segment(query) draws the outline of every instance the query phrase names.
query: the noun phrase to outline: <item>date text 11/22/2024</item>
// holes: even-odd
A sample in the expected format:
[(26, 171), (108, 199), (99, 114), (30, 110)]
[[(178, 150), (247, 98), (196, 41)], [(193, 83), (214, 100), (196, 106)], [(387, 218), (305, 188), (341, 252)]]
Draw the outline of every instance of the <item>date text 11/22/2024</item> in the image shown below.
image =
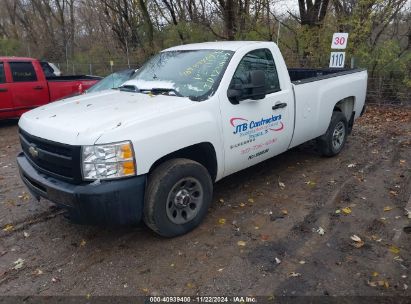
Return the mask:
[(148, 298), (149, 303), (188, 303), (192, 302), (203, 303), (256, 303), (257, 301), (256, 297), (244, 296), (233, 296), (229, 297), (225, 296), (198, 296), (194, 297), (186, 296), (179, 297), (179, 296), (153, 296)]

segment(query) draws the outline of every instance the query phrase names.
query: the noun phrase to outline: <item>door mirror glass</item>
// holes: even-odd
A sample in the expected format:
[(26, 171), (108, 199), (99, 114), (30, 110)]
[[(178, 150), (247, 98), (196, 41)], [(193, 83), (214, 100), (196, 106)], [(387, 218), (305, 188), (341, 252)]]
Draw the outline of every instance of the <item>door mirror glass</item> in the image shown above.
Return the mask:
[(255, 70), (250, 72), (250, 77), (249, 75), (250, 81), (251, 90), (250, 95), (252, 95), (248, 98), (255, 100), (262, 99), (265, 97), (266, 93), (266, 77), (264, 71), (260, 70)]
[(248, 99), (255, 100), (263, 99), (266, 94), (266, 79), (264, 71), (260, 70), (255, 70), (247, 73), (246, 78), (240, 81), (233, 81), (228, 89), (227, 96), (232, 104), (238, 104), (240, 101)]

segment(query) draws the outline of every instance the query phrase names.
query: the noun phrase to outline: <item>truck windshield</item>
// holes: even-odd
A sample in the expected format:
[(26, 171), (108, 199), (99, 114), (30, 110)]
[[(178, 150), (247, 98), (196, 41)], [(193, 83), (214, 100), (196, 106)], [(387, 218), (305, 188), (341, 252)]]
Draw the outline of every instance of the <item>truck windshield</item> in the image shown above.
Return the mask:
[(137, 90), (141, 92), (147, 91), (152, 92), (161, 92), (161, 94), (166, 94), (187, 97), (196, 100), (201, 100), (206, 99), (213, 94), (218, 86), (226, 67), (234, 52), (222, 50), (181, 50), (179, 51), (168, 51), (160, 53), (148, 61), (136, 74), (128, 84), (135, 85)]
[(110, 89), (116, 89), (133, 76), (136, 70), (130, 69), (127, 70), (121, 71), (113, 73), (98, 82), (87, 90), (87, 93), (92, 93)]

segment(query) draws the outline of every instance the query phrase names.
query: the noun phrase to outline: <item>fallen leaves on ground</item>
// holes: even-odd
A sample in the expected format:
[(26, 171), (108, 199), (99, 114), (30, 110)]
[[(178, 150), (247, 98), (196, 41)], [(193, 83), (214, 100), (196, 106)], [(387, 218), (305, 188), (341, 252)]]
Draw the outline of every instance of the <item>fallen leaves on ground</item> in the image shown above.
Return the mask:
[(10, 224), (7, 224), (3, 229), (3, 231), (8, 232), (12, 231), (14, 228), (14, 226)]
[(24, 262), (25, 260), (21, 258), (17, 259), (13, 264), (15, 265), (11, 268), (15, 270), (21, 269), (24, 265)]
[(373, 241), (380, 242), (382, 241), (382, 237), (381, 239), (378, 235), (372, 235), (371, 238)]
[(224, 225), (226, 223), (226, 219), (224, 218), (220, 218), (218, 221), (219, 224)]
[(254, 203), (254, 199), (253, 198), (249, 198), (248, 201), (250, 203)]
[(361, 238), (356, 235), (352, 235), (350, 238), (355, 242), (350, 244), (356, 248), (360, 248), (363, 247), (365, 243)]
[(389, 245), (389, 250), (391, 253), (398, 254), (400, 251), (401, 250), (397, 247), (393, 245), (391, 245), (390, 247)]
[(314, 187), (316, 184), (316, 182), (309, 180), (311, 181), (306, 181), (305, 184), (311, 187)]
[(237, 242), (238, 247), (239, 246), (243, 246), (242, 247), (246, 246), (246, 242), (245, 241), (241, 241), (241, 240)]
[(83, 247), (86, 245), (86, 242), (83, 238), (80, 242), (80, 246)]
[(260, 238), (262, 239), (260, 240), (267, 241), (269, 239), (269, 235), (261, 234)]
[(388, 281), (384, 280), (380, 280), (378, 281), (368, 281), (368, 285), (372, 287), (378, 287), (376, 286), (382, 287), (389, 288), (389, 284)]
[(385, 206), (383, 210), (386, 212), (391, 211), (393, 208), (390, 206)]
[(34, 275), (42, 275), (43, 273), (44, 272), (40, 269), (37, 269), (31, 273)]
[(325, 229), (321, 227), (317, 228), (319, 229), (312, 229), (320, 235), (324, 235), (325, 233)]
[(352, 213), (352, 211), (350, 207), (344, 207), (346, 208), (342, 208), (341, 211), (345, 214), (347, 215)]
[(389, 190), (390, 195), (395, 196), (396, 196), (399, 194), (395, 191), (391, 190), (390, 192)]

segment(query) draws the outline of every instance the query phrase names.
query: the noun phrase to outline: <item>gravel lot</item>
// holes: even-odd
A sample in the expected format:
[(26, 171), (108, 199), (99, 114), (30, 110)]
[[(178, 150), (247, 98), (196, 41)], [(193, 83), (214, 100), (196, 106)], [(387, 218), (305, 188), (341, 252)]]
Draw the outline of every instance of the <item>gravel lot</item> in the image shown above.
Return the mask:
[(36, 201), (29, 195), (18, 175), (15, 157), (19, 150), (17, 122), (0, 122), (0, 295), (213, 295), (390, 295), (411, 296), (410, 266), (411, 262), (411, 235), (403, 229), (411, 224), (404, 210), (410, 199), (411, 191), (411, 110), (402, 108), (384, 108), (370, 107), (364, 117), (356, 124), (344, 150), (336, 158), (321, 158), (310, 142), (268, 161), (224, 179), (216, 184), (213, 205), (204, 223), (194, 231), (184, 236), (172, 239), (159, 238), (144, 227), (128, 228), (112, 228), (81, 226), (70, 223), (59, 210), (46, 200)]

